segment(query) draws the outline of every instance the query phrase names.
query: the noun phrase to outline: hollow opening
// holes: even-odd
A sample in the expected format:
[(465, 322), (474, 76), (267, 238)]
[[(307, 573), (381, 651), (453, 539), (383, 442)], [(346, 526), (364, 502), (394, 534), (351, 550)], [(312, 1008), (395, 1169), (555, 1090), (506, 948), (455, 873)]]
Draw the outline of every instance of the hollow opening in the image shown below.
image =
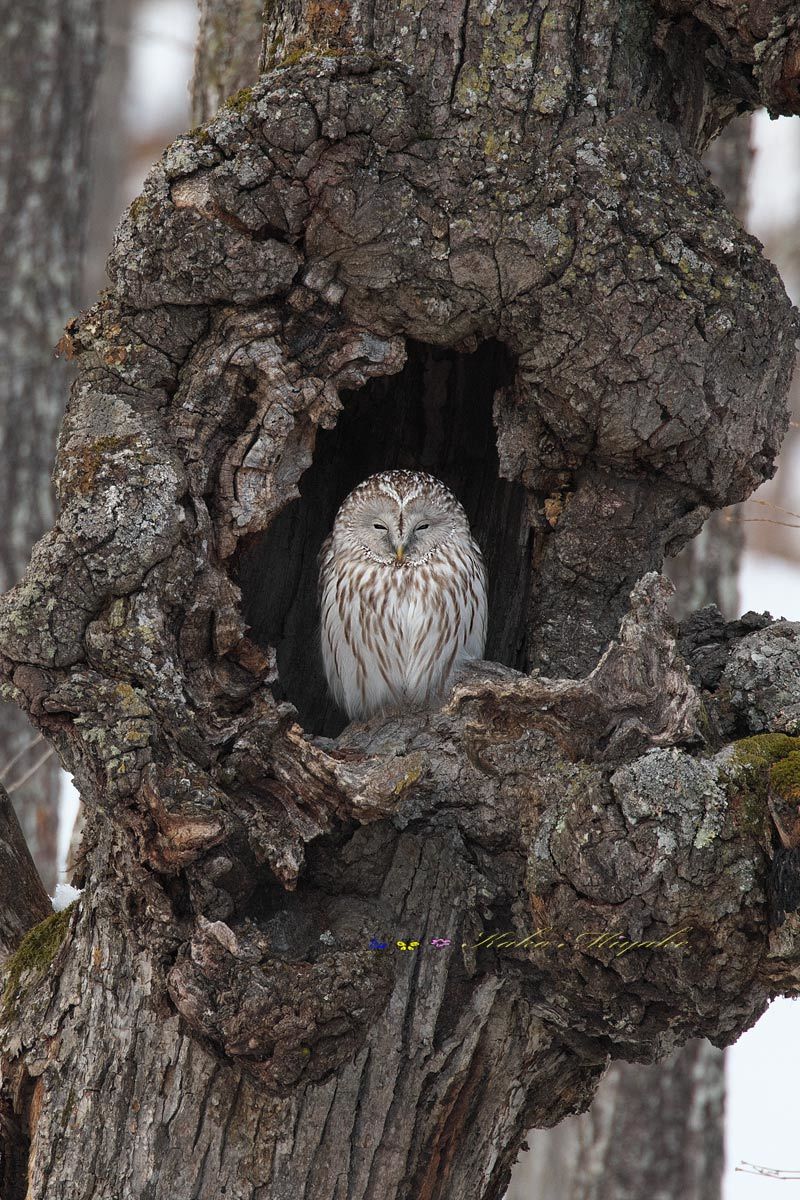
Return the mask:
[(361, 390), (341, 393), (343, 408), (334, 429), (318, 431), (313, 462), (299, 482), (300, 498), (288, 505), (261, 537), (237, 552), (233, 571), (243, 594), (244, 616), (256, 643), (275, 646), (279, 676), (276, 695), (295, 704), (303, 727), (312, 733), (336, 736), (347, 722), (328, 696), (319, 647), (319, 616), (317, 606), (317, 556), (343, 498), (368, 475), (391, 468), (422, 469), (440, 478), (462, 502), (485, 557), (489, 582), (489, 618), (486, 658), (525, 670), (527, 614), (531, 559), (531, 534), (524, 486), (500, 478), (492, 411), (494, 393), (513, 378), (514, 360), (502, 343), (488, 340), (471, 355), (409, 341), (407, 363), (400, 374), (370, 380)]

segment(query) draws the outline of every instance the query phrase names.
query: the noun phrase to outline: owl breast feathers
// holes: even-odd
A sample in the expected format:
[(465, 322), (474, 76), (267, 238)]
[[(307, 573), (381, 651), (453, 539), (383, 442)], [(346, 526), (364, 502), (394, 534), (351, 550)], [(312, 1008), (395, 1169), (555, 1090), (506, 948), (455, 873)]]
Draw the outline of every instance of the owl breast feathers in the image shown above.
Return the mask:
[(320, 553), (319, 598), (321, 614), (321, 646), (326, 678), (335, 700), (351, 719), (366, 719), (377, 713), (435, 705), (446, 691), (459, 664), (483, 656), (487, 616), (486, 573), (480, 549), (473, 538), (464, 509), (452, 493), (436, 478), (420, 472), (391, 471), (371, 476), (352, 491), (338, 511), (333, 528)]

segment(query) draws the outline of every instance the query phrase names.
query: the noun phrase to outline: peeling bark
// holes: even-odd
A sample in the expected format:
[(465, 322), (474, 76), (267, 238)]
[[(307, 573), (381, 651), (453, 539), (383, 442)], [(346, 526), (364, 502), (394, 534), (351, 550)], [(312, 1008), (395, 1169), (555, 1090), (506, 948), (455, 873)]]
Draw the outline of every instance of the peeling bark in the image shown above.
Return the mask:
[[(9, 1105), (30, 1130), (29, 1200), (87, 1197), (499, 1197), (525, 1131), (586, 1107), (609, 1057), (651, 1062), (698, 1035), (724, 1046), (755, 1020), (773, 993), (796, 988), (795, 916), (771, 930), (767, 892), (773, 843), (767, 798), (781, 786), (799, 727), (797, 626), (729, 627), (706, 616), (685, 629), (679, 655), (667, 618), (668, 587), (654, 571), (714, 508), (745, 496), (770, 470), (782, 433), (796, 322), (775, 272), (728, 211), (693, 153), (730, 113), (723, 63), (668, 53), (670, 34), (634, 2), (613, 25), (601, 0), (552, 9), (427, 6), (418, 15), (317, 4), (272, 7), (265, 21), (268, 74), (162, 156), (119, 230), (111, 260), (112, 292), (70, 325), (62, 345), (79, 366), (58, 448), (59, 521), (36, 547), (26, 579), (0, 602), (0, 663), (7, 693), (30, 712), (77, 777), (87, 810), (81, 897), (45, 967), (19, 974), (7, 1011), (3, 1046)], [(469, 668), (442, 710), (335, 729), (312, 693), (314, 610), (304, 605), (323, 521), (379, 446), (386, 467), (419, 456), (448, 482), (466, 483), (464, 427), (486, 442), (490, 404), (496, 433), (497, 475), (484, 464), (466, 507), (487, 548), (512, 547), (513, 587), (496, 557), (493, 660)], [(502, 933), (535, 940), (537, 928), (553, 931), (552, 946), (509, 946)], [(650, 947), (602, 940), (605, 929)]]

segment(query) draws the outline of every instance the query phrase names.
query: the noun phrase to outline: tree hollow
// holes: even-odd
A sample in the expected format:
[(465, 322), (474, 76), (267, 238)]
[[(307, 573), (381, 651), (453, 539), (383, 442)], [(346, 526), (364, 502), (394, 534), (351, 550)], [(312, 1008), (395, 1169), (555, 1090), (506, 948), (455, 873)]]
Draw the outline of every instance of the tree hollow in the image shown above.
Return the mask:
[(492, 409), (496, 391), (512, 382), (515, 363), (505, 346), (489, 339), (470, 355), (410, 340), (406, 365), (400, 374), (370, 379), (362, 389), (341, 393), (343, 409), (334, 428), (317, 432), (313, 462), (299, 481), (300, 497), (285, 507), (264, 533), (243, 546), (234, 563), (234, 573), (243, 595), (243, 610), (252, 638), (264, 647), (273, 646), (277, 654), (279, 698), (293, 702), (307, 731), (334, 736), (344, 727), (345, 719), (327, 695), (319, 649), (316, 558), (341, 502), (353, 487), (372, 473), (395, 468), (424, 470), (442, 479), (464, 505), (486, 560), (489, 582), (489, 627), (485, 657), (523, 671), (526, 665), (526, 619), (532, 560), (532, 530), (524, 485), (500, 477)]

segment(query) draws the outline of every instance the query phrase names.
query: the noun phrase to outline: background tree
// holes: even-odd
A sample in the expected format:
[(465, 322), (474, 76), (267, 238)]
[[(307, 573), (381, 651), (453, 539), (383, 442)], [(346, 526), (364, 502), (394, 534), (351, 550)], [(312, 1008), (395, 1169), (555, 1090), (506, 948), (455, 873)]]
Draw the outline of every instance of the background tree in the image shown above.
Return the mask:
[(706, 1041), (692, 1040), (663, 1064), (649, 1066), (619, 1062), (611, 1064), (587, 1113), (568, 1118), (551, 1130), (537, 1130), (529, 1137), (530, 1151), (525, 1157), (526, 1175), (510, 1189), (509, 1200), (533, 1200), (556, 1197), (560, 1200), (640, 1200), (641, 1196), (689, 1197), (693, 1200), (715, 1200), (720, 1196), (724, 1154), (724, 1053)]
[[(768, 922), (773, 839), (767, 808), (791, 807), (798, 713), (797, 628), (690, 621), (681, 640), (691, 679), (668, 631), (665, 587), (651, 571), (717, 507), (743, 497), (770, 468), (783, 428), (795, 324), (777, 275), (728, 213), (694, 155), (734, 111), (763, 102), (787, 112), (798, 106), (797, 38), (788, 9), (738, 9), (710, 27), (692, 12), (623, 5), (615, 22), (600, 1), (546, 10), (432, 6), (415, 17), (315, 4), (270, 9), (263, 43), (271, 73), (164, 155), (122, 225), (112, 261), (113, 292), (71, 328), (64, 346), (80, 363), (56, 466), (63, 513), (0, 611), (0, 647), (8, 692), (29, 709), (77, 773), (88, 811), (81, 904), (22, 946), (9, 965), (4, 1074), (8, 1112), (31, 1137), (26, 1163), (7, 1140), (4, 1160), (30, 1195), (499, 1196), (523, 1134), (586, 1105), (609, 1057), (652, 1061), (694, 1035), (732, 1041), (778, 989), (794, 987), (797, 953), (785, 872)], [(463, 497), (488, 556), (492, 585), (491, 661), (470, 672), (445, 709), (336, 732), (306, 652), (314, 624), (314, 553), (344, 492), (370, 468), (412, 462), (433, 469)], [(579, 939), (611, 925), (637, 940), (665, 942), (687, 930), (690, 946), (631, 951)], [(530, 935), (532, 923), (560, 939), (549, 947), (473, 946), (487, 930)], [(368, 937), (420, 936), (426, 950), (368, 951)]]
[(263, 26), (262, 15), (264, 7), (262, 0), (199, 0), (200, 17), (192, 89), (192, 117), (198, 124), (211, 118), (228, 98), (253, 81), (257, 77), (262, 44)]
[[(92, 94), (100, 56), (100, 0), (67, 0), (57, 6), (38, 0), (22, 4), (0, 3), (0, 42), (4, 79), (0, 107), (0, 348), (0, 470), (4, 519), (0, 533), (0, 590), (5, 591), (22, 577), (34, 542), (51, 526), (54, 516), (51, 475), (58, 426), (62, 417), (69, 374), (65, 362), (54, 359), (54, 347), (79, 302), (85, 237)], [(16, 705), (0, 705), (0, 760), (5, 786), (11, 788), (30, 848), (48, 891), (55, 885), (60, 767), (45, 741), (32, 744), (37, 732)]]
[[(87, 306), (108, 283), (105, 267), (115, 228), (126, 205), (125, 174), (129, 166), (130, 148), (125, 113), (132, 43), (136, 35), (134, 20), (141, 7), (141, 0), (102, 0), (101, 9), (102, 22), (101, 55), (85, 84), (94, 92), (93, 119), (91, 125), (90, 175), (81, 209), (81, 218), (86, 224), (80, 295), (80, 307)], [(67, 311), (58, 334), (59, 338), (67, 319), (75, 313), (72, 309)]]

